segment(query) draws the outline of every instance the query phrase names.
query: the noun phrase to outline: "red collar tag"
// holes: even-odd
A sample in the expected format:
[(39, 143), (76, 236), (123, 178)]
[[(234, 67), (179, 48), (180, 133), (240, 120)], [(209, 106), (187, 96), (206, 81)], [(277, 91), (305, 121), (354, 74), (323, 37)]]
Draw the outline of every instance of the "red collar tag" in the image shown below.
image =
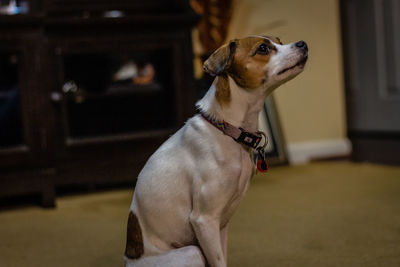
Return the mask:
[(257, 163), (257, 170), (263, 173), (268, 171), (269, 168), (268, 163), (266, 160), (259, 159)]
[(265, 153), (264, 148), (260, 148), (258, 149), (257, 150), (257, 162), (256, 167), (257, 165), (257, 170), (263, 173), (268, 171), (269, 168), (268, 163), (265, 158)]

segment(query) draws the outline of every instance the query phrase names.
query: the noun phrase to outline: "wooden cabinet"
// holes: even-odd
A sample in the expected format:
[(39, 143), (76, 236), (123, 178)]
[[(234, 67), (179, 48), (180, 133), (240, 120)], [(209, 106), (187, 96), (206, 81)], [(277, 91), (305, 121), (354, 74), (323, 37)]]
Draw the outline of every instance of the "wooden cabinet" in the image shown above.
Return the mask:
[[(80, 184), (89, 185), (125, 183), (134, 183), (136, 175), (152, 152), (190, 116), (194, 113), (194, 86), (192, 68), (191, 28), (197, 19), (185, 1), (172, 1), (168, 4), (164, 1), (111, 1), (92, 0), (72, 1), (31, 1), (33, 10), (28, 14), (12, 16), (0, 15), (0, 69), (10, 74), (0, 73), (0, 118), (5, 117), (4, 121), (0, 120), (0, 196), (28, 193), (42, 193), (43, 206), (54, 206), (54, 187)], [(130, 72), (147, 71), (153, 73), (151, 81), (141, 82), (130, 77), (116, 77), (122, 70), (123, 76)]]

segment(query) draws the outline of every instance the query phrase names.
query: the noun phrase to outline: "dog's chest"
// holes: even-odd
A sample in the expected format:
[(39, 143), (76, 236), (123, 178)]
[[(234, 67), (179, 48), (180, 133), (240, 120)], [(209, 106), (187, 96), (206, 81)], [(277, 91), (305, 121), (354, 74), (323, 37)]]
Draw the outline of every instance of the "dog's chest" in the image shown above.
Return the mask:
[(234, 178), (232, 182), (232, 192), (231, 196), (224, 209), (223, 213), (221, 217), (221, 229), (227, 224), (245, 195), (248, 189), (250, 182), (250, 180), (254, 172), (254, 165), (248, 153), (244, 150), (240, 153), (242, 153), (241, 168), (240, 175)]

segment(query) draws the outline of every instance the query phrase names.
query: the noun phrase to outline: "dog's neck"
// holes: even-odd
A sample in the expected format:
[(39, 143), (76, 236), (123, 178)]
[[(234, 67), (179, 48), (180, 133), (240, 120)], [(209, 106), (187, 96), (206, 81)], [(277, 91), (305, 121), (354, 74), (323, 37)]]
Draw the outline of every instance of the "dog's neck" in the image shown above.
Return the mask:
[[(233, 79), (229, 77), (217, 77), (206, 94), (201, 100), (197, 102), (197, 107), (201, 110), (217, 120), (229, 122), (230, 123), (237, 127), (241, 127), (249, 131), (254, 132), (258, 130), (258, 116), (263, 107), (266, 96), (265, 94), (265, 90), (257, 89), (246, 89), (239, 87)], [(223, 103), (217, 99), (216, 95), (218, 83), (218, 79), (228, 79), (229, 89), (230, 93), (229, 100)]]

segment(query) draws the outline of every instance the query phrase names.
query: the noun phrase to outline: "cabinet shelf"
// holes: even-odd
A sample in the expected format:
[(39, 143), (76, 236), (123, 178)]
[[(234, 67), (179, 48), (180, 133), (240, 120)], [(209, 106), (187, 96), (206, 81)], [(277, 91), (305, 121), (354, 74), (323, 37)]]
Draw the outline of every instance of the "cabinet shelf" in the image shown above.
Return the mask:
[(28, 27), (30, 28), (39, 26), (43, 23), (44, 19), (45, 18), (41, 15), (25, 14), (20, 14), (16, 15), (0, 15), (0, 28), (5, 28), (10, 29), (11, 27), (18, 26)]
[(85, 94), (85, 98), (90, 99), (104, 98), (113, 97), (118, 97), (138, 95), (144, 95), (158, 93), (162, 93), (163, 89), (161, 85), (157, 83), (151, 83), (153, 84), (143, 85), (123, 85), (125, 84), (118, 85), (114, 85), (108, 88), (106, 91), (97, 93), (90, 92)]
[(73, 138), (67, 138), (67, 146), (75, 146), (95, 144), (95, 145), (103, 143), (123, 142), (128, 141), (139, 140), (157, 137), (162, 137), (170, 135), (177, 129), (174, 128), (166, 128), (168, 129), (152, 130), (142, 131), (131, 133), (120, 134), (104, 136), (95, 137)]

